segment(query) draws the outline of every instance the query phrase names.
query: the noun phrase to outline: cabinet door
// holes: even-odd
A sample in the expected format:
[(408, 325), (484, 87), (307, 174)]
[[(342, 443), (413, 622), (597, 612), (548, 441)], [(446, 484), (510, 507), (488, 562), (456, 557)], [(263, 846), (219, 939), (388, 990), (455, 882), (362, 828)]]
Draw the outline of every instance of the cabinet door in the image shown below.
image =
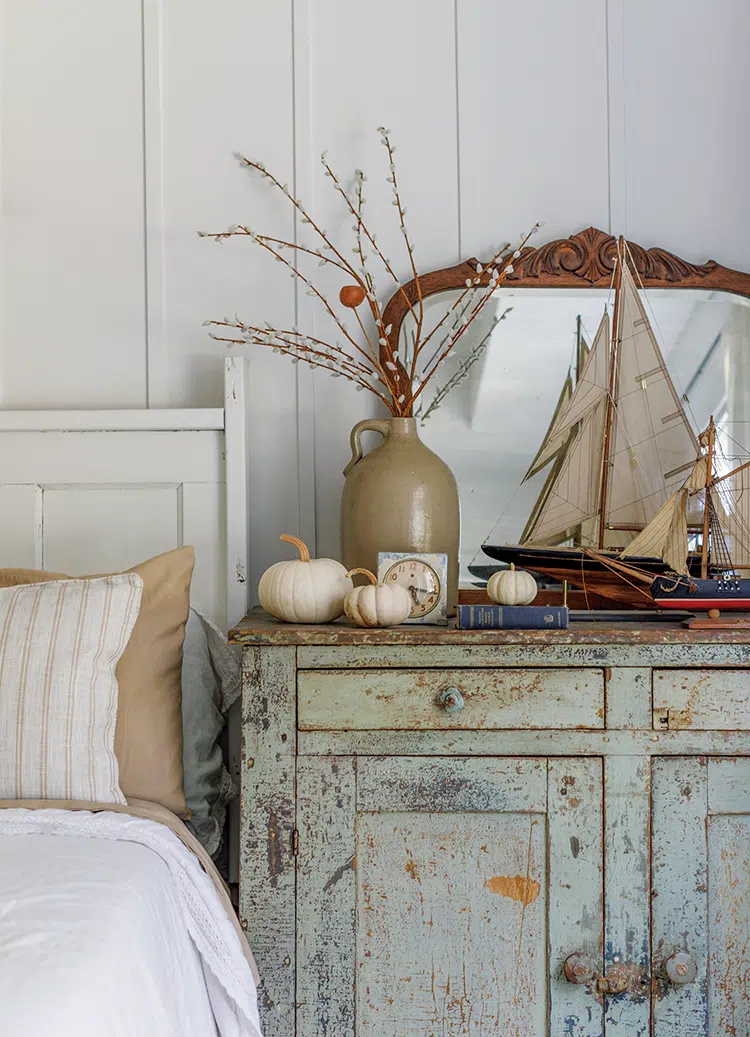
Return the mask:
[(580, 951), (602, 968), (602, 764), (600, 759), (381, 758), (309, 757), (298, 760), (297, 957), (297, 1035), (303, 1037), (452, 1037), (496, 1033), (509, 1037), (599, 1037), (602, 1033), (602, 1008), (586, 987), (567, 983), (561, 966), (568, 955)]
[(655, 974), (654, 1037), (719, 1037), (750, 1034), (750, 759), (685, 758), (654, 760), (653, 783), (653, 922), (652, 945)]

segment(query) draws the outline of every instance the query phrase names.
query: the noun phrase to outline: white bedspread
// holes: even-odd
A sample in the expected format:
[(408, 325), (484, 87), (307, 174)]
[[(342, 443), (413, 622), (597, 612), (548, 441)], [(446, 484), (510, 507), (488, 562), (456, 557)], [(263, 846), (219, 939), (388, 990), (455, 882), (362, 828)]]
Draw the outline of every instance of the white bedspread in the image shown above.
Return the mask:
[(9, 809), (0, 811), (0, 1034), (4, 1037), (188, 1037), (260, 1037), (254, 981), (236, 932), (223, 910), (212, 883), (188, 849), (164, 825), (123, 814), (78, 811)]

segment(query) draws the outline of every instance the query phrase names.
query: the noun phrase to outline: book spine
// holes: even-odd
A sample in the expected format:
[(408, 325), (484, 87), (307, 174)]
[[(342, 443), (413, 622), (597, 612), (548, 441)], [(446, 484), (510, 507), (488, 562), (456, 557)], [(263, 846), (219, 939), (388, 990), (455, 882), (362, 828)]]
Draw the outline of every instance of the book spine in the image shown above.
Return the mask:
[(569, 624), (569, 612), (566, 606), (512, 606), (458, 605), (457, 623), (458, 629), (567, 629)]

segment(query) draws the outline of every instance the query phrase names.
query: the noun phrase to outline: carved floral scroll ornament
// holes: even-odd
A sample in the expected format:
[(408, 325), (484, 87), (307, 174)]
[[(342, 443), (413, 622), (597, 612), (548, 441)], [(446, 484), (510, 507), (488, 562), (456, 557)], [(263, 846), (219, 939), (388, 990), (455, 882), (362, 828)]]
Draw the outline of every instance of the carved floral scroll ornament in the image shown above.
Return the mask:
[[(612, 275), (614, 269), (617, 243), (615, 237), (595, 228), (591, 227), (566, 239), (555, 240), (537, 248), (524, 248), (507, 280), (514, 281), (529, 277), (536, 278), (545, 275), (559, 275), (564, 272), (575, 275), (593, 284)], [(712, 260), (702, 265), (694, 265), (663, 249), (656, 247), (648, 249), (631, 242), (626, 242), (636, 269), (642, 279), (656, 279), (676, 283), (688, 277), (702, 277), (717, 269), (718, 264)]]

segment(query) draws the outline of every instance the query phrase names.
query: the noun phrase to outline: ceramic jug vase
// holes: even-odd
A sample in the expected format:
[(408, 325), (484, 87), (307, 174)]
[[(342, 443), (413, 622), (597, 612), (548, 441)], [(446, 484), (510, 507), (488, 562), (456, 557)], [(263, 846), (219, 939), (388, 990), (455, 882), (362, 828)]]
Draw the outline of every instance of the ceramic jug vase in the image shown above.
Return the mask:
[[(460, 511), (456, 481), (449, 467), (419, 439), (415, 418), (393, 418), (385, 420), (371, 419), (360, 421), (351, 431), (352, 458), (344, 471), (345, 481), (341, 506), (341, 536), (342, 560), (347, 569), (359, 567), (377, 571), (378, 551), (445, 553), (448, 557), (448, 615), (454, 615), (457, 602)], [(374, 430), (383, 436), (383, 442), (365, 456), (362, 451), (361, 433)]]

